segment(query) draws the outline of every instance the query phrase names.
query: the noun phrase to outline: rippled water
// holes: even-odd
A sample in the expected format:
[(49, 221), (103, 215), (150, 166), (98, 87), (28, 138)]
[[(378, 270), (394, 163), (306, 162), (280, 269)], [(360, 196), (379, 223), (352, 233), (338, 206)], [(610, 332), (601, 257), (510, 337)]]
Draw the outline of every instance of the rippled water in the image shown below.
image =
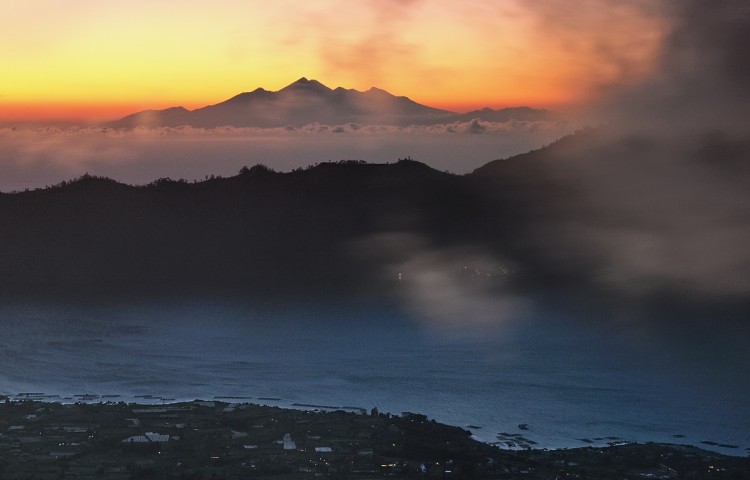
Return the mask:
[[(250, 397), (247, 401), (285, 406), (297, 403), (344, 407), (378, 408), (383, 412), (417, 411), (444, 422), (470, 428), (478, 439), (494, 442), (500, 432), (521, 434), (541, 447), (571, 447), (625, 440), (689, 443), (735, 455), (746, 455), (750, 446), (750, 397), (745, 365), (728, 372), (725, 363), (702, 362), (685, 366), (680, 357), (654, 352), (651, 345), (638, 350), (606, 329), (561, 323), (550, 316), (492, 332), (437, 331), (395, 309), (271, 309), (216, 303), (185, 305), (154, 305), (81, 308), (40, 305), (17, 305), (0, 308), (0, 394), (39, 392), (67, 401), (79, 400), (81, 394), (116, 395), (105, 399), (160, 402), (157, 397), (180, 400)], [(708, 445), (703, 441), (738, 446), (733, 448)]]

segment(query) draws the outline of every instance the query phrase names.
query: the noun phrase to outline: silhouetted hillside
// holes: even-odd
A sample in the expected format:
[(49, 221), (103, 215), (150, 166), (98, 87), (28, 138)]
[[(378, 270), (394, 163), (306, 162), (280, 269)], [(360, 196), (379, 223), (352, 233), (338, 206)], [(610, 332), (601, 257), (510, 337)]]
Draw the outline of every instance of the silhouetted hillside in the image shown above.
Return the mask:
[[(563, 293), (572, 284), (585, 303), (616, 302), (619, 315), (630, 316), (639, 308), (677, 310), (686, 316), (696, 314), (719, 319), (726, 310), (750, 311), (750, 181), (750, 141), (746, 138), (731, 138), (719, 135), (689, 138), (628, 134), (603, 128), (582, 130), (541, 149), (507, 159), (492, 161), (468, 175), (484, 205), (484, 214), (512, 224), (514, 232), (505, 238), (504, 248), (547, 285), (557, 285)], [(499, 223), (487, 221), (489, 228), (500, 229)]]
[(389, 165), (376, 165), (352, 163), (319, 165), (304, 171), (277, 174), (261, 166), (245, 169), (238, 176), (191, 183), (163, 179), (142, 187), (127, 186), (108, 179), (87, 176), (55, 187), (0, 197), (0, 214), (3, 220), (0, 260), (3, 289), (20, 291), (61, 290), (80, 291), (161, 290), (167, 293), (196, 289), (235, 289), (262, 292), (299, 292), (333, 289), (357, 290), (371, 285), (377, 278), (367, 260), (354, 250), (356, 240), (378, 232), (409, 230), (429, 231), (440, 237), (441, 218), (450, 216), (458, 178), (410, 161)]
[[(282, 174), (261, 166), (243, 169), (237, 176), (194, 183), (162, 179), (145, 186), (127, 186), (108, 179), (86, 176), (51, 188), (1, 196), (0, 286), (5, 293), (166, 294), (226, 292), (264, 296), (391, 294), (421, 280), (428, 289), (431, 276), (469, 283), (485, 294), (539, 294), (583, 299), (585, 303), (605, 303), (669, 305), (746, 305), (750, 231), (739, 219), (748, 219), (747, 170), (742, 169), (750, 144), (711, 139), (692, 145), (661, 145), (647, 138), (614, 139), (604, 130), (587, 130), (565, 138), (545, 148), (488, 164), (466, 176), (443, 173), (410, 159), (387, 165), (352, 162), (326, 163)], [(714, 153), (711, 161), (705, 161), (707, 145)], [(681, 174), (679, 187), (672, 181)]]

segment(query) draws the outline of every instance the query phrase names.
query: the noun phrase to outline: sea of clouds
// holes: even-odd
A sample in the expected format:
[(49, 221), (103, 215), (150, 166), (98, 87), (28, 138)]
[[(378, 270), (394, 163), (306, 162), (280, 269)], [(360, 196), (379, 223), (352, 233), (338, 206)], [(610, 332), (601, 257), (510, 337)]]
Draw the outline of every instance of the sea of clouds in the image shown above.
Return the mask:
[(376, 163), (394, 162), (401, 158), (410, 157), (440, 170), (463, 174), (498, 158), (503, 158), (541, 147), (573, 131), (576, 126), (564, 121), (527, 121), (487, 122), (477, 120), (422, 126), (399, 127), (386, 125), (364, 125), (352, 123), (340, 125), (310, 124), (302, 127), (252, 128), (221, 127), (208, 129), (189, 127), (174, 127), (119, 129), (89, 126), (0, 127), (0, 191), (6, 192), (43, 187), (87, 173), (104, 176), (129, 184), (144, 184), (160, 178), (199, 180), (211, 175), (233, 176), (242, 167), (261, 163), (279, 171), (287, 171), (321, 162), (353, 159)]

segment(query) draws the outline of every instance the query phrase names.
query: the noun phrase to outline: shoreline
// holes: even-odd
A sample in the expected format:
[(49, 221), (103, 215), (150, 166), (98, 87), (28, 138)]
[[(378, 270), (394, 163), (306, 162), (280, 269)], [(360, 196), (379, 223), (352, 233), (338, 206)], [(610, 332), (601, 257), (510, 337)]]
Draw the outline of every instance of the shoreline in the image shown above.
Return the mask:
[[(568, 450), (580, 448), (606, 448), (625, 445), (646, 445), (653, 444), (680, 447), (691, 447), (726, 456), (739, 458), (750, 457), (750, 445), (737, 445), (709, 439), (689, 441), (685, 434), (672, 434), (670, 439), (631, 440), (615, 435), (568, 438), (566, 442), (546, 442), (541, 438), (535, 437), (535, 433), (526, 423), (517, 425), (517, 432), (493, 432), (478, 425), (459, 425), (454, 422), (445, 422), (440, 419), (440, 423), (470, 431), (472, 439), (505, 451), (545, 451)], [(66, 405), (80, 403), (94, 405), (123, 404), (144, 408), (158, 406), (166, 407), (197, 402), (207, 402), (224, 403), (228, 406), (251, 405), (260, 407), (279, 408), (288, 410), (321, 413), (338, 411), (366, 415), (370, 410), (360, 406), (343, 406), (292, 401), (275, 396), (216, 395), (207, 400), (166, 397), (154, 394), (106, 394), (84, 393), (70, 395), (50, 394), (39, 392), (20, 392), (14, 395), (0, 394), (0, 402), (8, 400), (14, 402), (33, 401)], [(384, 414), (391, 416), (400, 416), (385, 410)], [(414, 413), (404, 411), (401, 415)]]
[(362, 479), (385, 477), (392, 479), (433, 479), (456, 478), (496, 479), (520, 477), (532, 480), (567, 477), (589, 480), (604, 478), (663, 478), (712, 471), (734, 479), (750, 476), (750, 458), (732, 457), (685, 445), (629, 444), (601, 448), (588, 446), (571, 449), (504, 450), (473, 439), (469, 430), (432, 421), (427, 416), (410, 412), (394, 415), (373, 410), (366, 414), (341, 411), (303, 410), (212, 400), (166, 403), (85, 402), (63, 403), (27, 399), (19, 401), (7, 400), (0, 403), (0, 479), (9, 480), (31, 477), (44, 480), (70, 477), (121, 480), (143, 478), (244, 478), (248, 476), (292, 480), (319, 477)]

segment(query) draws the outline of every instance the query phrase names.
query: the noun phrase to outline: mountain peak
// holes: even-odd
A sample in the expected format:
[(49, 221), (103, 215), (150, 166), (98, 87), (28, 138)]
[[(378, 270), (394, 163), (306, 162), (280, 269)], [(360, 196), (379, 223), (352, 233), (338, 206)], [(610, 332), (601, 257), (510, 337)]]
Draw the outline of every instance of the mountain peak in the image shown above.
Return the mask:
[(263, 98), (267, 97), (272, 93), (264, 89), (259, 87), (251, 92), (244, 92), (234, 96), (227, 100), (221, 103), (238, 104), (245, 104), (259, 98)]
[(179, 107), (165, 110), (143, 111), (128, 116), (111, 124), (116, 127), (130, 127), (138, 125), (155, 126), (173, 126), (188, 125), (205, 128), (224, 126), (273, 128), (291, 125), (300, 126), (316, 122), (331, 125), (341, 125), (346, 123), (402, 125), (448, 123), (456, 121), (471, 121), (477, 118), (486, 121), (500, 122), (515, 119), (531, 120), (549, 118), (549, 112), (525, 108), (504, 109), (497, 111), (487, 109), (461, 114), (425, 106), (404, 96), (396, 96), (383, 89), (374, 86), (365, 91), (338, 87), (334, 90), (316, 80), (302, 77), (278, 91), (270, 91), (259, 87), (252, 91), (241, 93), (220, 103), (189, 111)]
[(303, 89), (307, 90), (328, 91), (332, 91), (330, 88), (321, 83), (316, 80), (312, 79), (308, 79), (305, 77), (301, 77), (301, 78), (280, 90), (280, 91), (295, 90)]

